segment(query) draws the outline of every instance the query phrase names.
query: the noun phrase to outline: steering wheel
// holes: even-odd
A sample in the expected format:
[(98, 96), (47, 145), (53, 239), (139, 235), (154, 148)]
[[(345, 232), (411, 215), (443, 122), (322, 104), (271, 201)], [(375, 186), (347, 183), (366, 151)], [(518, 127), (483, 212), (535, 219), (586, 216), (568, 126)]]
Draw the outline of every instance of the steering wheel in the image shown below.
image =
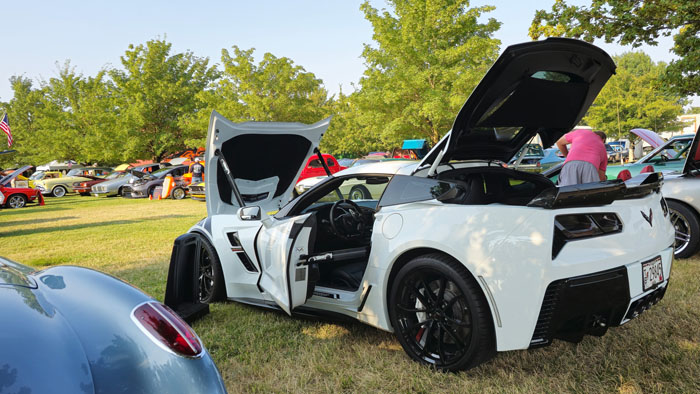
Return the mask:
[(355, 202), (345, 199), (337, 201), (333, 204), (330, 210), (330, 224), (333, 231), (340, 237), (346, 240), (353, 240), (359, 238), (364, 234), (365, 224), (362, 213), (359, 206)]

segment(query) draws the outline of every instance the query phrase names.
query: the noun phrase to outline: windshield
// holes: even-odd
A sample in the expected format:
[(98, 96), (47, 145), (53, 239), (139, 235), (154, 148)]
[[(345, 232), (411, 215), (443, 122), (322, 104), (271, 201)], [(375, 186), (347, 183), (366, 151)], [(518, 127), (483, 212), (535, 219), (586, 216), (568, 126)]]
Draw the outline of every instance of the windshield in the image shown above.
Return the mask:
[(660, 162), (684, 160), (690, 147), (692, 142), (692, 138), (685, 138), (681, 139), (671, 140), (664, 145), (651, 152), (651, 153), (640, 160), (642, 162)]
[(169, 172), (169, 170), (171, 169), (166, 167), (153, 172), (147, 176), (154, 178), (159, 178)]
[(122, 177), (127, 173), (119, 171), (121, 172), (113, 172), (106, 176), (105, 179), (114, 179)]
[(37, 171), (28, 178), (31, 180), (38, 180), (42, 179), (44, 175), (44, 171)]
[(72, 169), (65, 175), (68, 177), (81, 175), (82, 174), (84, 170), (82, 169)]

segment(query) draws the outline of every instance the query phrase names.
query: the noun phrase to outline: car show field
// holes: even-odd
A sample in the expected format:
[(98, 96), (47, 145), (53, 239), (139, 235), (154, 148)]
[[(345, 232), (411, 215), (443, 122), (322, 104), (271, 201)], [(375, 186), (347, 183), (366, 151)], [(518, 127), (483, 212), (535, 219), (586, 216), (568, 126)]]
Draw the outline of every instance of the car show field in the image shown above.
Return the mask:
[[(211, 304), (211, 313), (193, 325), (218, 366), (230, 392), (263, 392), (286, 391), (322, 392), (338, 391), (419, 392), (445, 391), (452, 392), (551, 392), (563, 390), (593, 392), (697, 392), (700, 388), (700, 326), (700, 257), (674, 261), (668, 293), (662, 301), (631, 324), (610, 331), (603, 337), (586, 337), (577, 345), (556, 341), (547, 348), (498, 354), (491, 362), (464, 373), (440, 373), (411, 361), (393, 335), (358, 323), (300, 318), (234, 303)], [(58, 265), (77, 265), (96, 269), (124, 279), (162, 302), (173, 240), (206, 215), (205, 205), (188, 199), (155, 201), (114, 198), (98, 199), (69, 196), (58, 199), (49, 198), (43, 208), (35, 205), (20, 209), (3, 209), (0, 213), (1, 255), (37, 269)]]

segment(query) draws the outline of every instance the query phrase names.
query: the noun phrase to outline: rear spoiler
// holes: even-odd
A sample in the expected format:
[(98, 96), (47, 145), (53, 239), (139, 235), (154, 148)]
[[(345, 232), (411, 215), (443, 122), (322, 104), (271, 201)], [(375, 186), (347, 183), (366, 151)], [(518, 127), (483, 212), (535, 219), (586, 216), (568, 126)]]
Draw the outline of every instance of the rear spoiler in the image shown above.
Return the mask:
[(659, 173), (643, 173), (624, 182), (618, 179), (596, 183), (590, 183), (549, 188), (542, 192), (528, 203), (528, 207), (539, 207), (547, 209), (553, 209), (594, 206), (607, 205), (616, 200), (641, 198), (654, 192), (659, 192), (663, 183), (663, 175)]

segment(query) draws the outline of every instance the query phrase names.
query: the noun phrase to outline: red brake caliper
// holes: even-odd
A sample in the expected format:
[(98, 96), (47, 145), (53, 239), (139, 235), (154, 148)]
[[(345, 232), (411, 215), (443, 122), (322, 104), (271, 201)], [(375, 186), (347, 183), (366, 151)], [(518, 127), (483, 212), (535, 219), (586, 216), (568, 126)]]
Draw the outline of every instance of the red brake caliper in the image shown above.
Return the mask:
[(425, 329), (425, 327), (421, 327), (418, 332), (416, 336), (416, 341), (420, 342), (420, 341)]

